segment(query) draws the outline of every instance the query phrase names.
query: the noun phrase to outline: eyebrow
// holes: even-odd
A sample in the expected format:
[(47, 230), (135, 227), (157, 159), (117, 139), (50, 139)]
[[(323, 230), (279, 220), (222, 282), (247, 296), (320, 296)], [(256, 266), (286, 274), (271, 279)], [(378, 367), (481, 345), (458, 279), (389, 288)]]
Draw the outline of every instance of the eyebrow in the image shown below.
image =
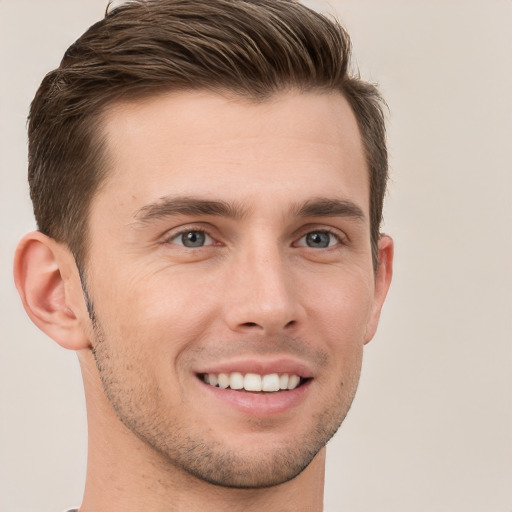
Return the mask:
[(297, 205), (292, 209), (292, 213), (296, 216), (301, 217), (349, 217), (364, 222), (366, 217), (362, 209), (356, 204), (350, 200), (333, 198), (316, 198)]
[[(209, 216), (224, 217), (238, 220), (247, 215), (248, 209), (240, 203), (233, 203), (220, 200), (210, 200), (192, 197), (178, 197), (166, 196), (155, 202), (144, 206), (136, 212), (135, 219), (137, 223), (144, 223), (168, 217), (180, 215), (187, 216)], [(366, 217), (362, 209), (350, 200), (334, 198), (314, 198), (292, 206), (288, 215), (299, 217), (348, 217), (361, 221), (365, 221)]]
[(137, 211), (135, 215), (136, 221), (143, 223), (172, 216), (181, 215), (191, 215), (216, 216), (239, 219), (245, 216), (246, 210), (241, 204), (231, 203), (219, 200), (209, 200), (190, 197), (163, 197), (156, 202), (144, 206)]

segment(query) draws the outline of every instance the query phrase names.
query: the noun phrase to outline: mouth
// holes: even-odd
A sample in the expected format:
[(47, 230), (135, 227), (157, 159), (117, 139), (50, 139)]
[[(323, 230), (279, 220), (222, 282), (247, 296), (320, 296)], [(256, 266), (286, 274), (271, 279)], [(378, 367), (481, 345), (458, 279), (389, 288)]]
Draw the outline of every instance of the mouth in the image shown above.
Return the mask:
[(213, 387), (224, 389), (229, 389), (242, 392), (259, 393), (275, 393), (281, 391), (292, 391), (305, 384), (309, 379), (293, 373), (275, 373), (265, 374), (233, 372), (229, 373), (202, 373), (197, 376), (205, 383)]
[(196, 381), (200, 386), (201, 396), (206, 397), (205, 406), (214, 403), (230, 414), (234, 411), (241, 413), (243, 417), (274, 418), (280, 417), (290, 419), (298, 407), (305, 406), (308, 400), (313, 400), (313, 392), (315, 388), (312, 384), (316, 376), (313, 369), (303, 362), (288, 357), (272, 358), (248, 358), (219, 362), (207, 368), (197, 369), (195, 373)]

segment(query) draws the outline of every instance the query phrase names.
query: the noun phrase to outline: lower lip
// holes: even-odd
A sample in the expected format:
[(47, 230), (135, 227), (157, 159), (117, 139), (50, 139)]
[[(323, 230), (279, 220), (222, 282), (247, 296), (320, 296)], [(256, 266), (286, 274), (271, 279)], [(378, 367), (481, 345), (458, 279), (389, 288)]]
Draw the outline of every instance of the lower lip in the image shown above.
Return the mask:
[(271, 416), (282, 414), (294, 408), (304, 401), (309, 390), (313, 379), (309, 379), (295, 389), (266, 393), (254, 393), (241, 390), (242, 391), (233, 390), (229, 388), (224, 389), (212, 386), (199, 380), (199, 382), (205, 390), (211, 397), (224, 402), (245, 414), (262, 417)]

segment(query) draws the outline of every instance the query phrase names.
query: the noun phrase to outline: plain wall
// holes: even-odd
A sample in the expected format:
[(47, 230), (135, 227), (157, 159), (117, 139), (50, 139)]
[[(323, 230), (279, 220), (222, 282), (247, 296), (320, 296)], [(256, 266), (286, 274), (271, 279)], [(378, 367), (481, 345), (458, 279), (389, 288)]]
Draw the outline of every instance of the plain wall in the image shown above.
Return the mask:
[[(378, 82), (390, 107), (389, 138), (392, 177), (385, 212), (385, 231), (393, 235), (396, 243), (395, 276), (377, 337), (367, 346), (358, 396), (341, 430), (328, 447), (325, 508), (331, 512), (512, 512), (512, 345), (512, 1), (502, 0), (338, 0), (330, 3), (310, 1), (311, 6), (337, 12), (353, 37), (355, 58), (364, 78)], [(86, 462), (85, 407), (77, 359), (37, 330), (25, 315), (12, 281), (12, 255), (20, 235), (35, 227), (26, 182), (26, 117), (31, 100), (44, 74), (57, 66), (66, 48), (92, 23), (102, 17), (106, 2), (99, 0), (0, 0), (0, 512), (58, 512), (81, 502)]]

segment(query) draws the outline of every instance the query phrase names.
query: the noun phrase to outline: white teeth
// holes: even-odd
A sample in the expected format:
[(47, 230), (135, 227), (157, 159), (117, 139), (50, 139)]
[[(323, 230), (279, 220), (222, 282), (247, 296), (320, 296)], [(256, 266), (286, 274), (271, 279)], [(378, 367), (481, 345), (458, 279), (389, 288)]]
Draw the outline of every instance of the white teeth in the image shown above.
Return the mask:
[(277, 374), (268, 374), (270, 375), (265, 375), (262, 380), (262, 390), (266, 392), (278, 391), (280, 390), (279, 375)]
[(229, 376), (227, 374), (221, 373), (218, 376), (218, 383), (219, 387), (224, 389), (228, 387), (230, 382)]
[(244, 378), (242, 374), (237, 372), (235, 372), (230, 375), (230, 388), (235, 390), (242, 389), (244, 386)]
[(290, 375), (289, 378), (287, 388), (289, 390), (295, 389), (298, 385), (300, 381), (300, 377), (296, 375)]
[(262, 380), (260, 375), (256, 374), (249, 373), (245, 375), (244, 382), (244, 389), (248, 391), (261, 391), (262, 389)]
[(293, 374), (277, 374), (277, 373), (262, 375), (251, 373), (243, 374), (239, 372), (234, 372), (230, 374), (222, 373), (217, 374), (211, 373), (202, 375), (204, 382), (213, 386), (217, 386), (223, 389), (230, 388), (234, 390), (243, 390), (257, 392), (274, 392), (282, 390), (292, 390), (299, 386), (301, 380), (300, 376)]

